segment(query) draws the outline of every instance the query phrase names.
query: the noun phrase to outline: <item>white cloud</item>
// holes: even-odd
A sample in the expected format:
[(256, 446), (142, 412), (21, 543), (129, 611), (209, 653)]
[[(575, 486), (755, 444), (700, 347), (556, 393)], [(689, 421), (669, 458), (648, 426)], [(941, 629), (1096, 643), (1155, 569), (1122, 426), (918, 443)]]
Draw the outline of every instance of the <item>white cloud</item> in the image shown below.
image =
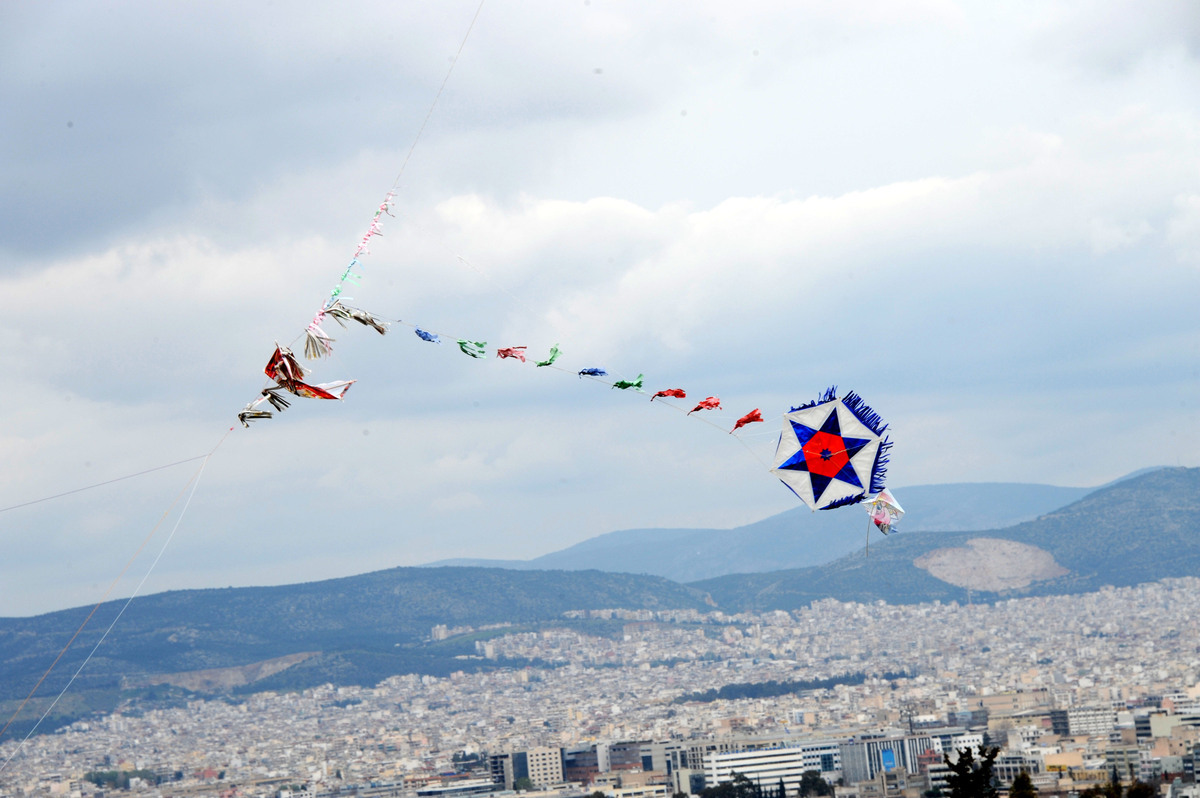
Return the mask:
[[(359, 377), (345, 403), (304, 402), (224, 441), (154, 587), (290, 581), (452, 556), (533, 556), (620, 526), (741, 524), (791, 506), (791, 500), (725, 432), (743, 410), (784, 408), (834, 383), (861, 391), (894, 426), (893, 485), (989, 478), (1091, 485), (1136, 468), (1193, 456), (1197, 386), (1194, 310), (1200, 254), (1200, 120), (1194, 106), (1194, 29), (1165, 1), (1157, 16), (1120, 3), (996, 4), (937, 2), (690, 4), (686, 9), (598, 1), (487, 6), (401, 182), (395, 216), (373, 244), (354, 303), (379, 314), (496, 345), (562, 346), (564, 369), (595, 365), (726, 401), (713, 425), (567, 374), (425, 344), (400, 324), (387, 336), (335, 328), (335, 358), (315, 365), (314, 380)], [(209, 451), (260, 386), (269, 348), (298, 334), (332, 286), (404, 157), (477, 3), (446, 6), (297, 6), (286, 16), (244, 5), (126, 6), (114, 15), (60, 2), (4, 10), (0, 95), (8, 114), (0, 138), (14, 157), (0, 184), (0, 238), (13, 253), (3, 264), (5, 368), (17, 384), (0, 410), (0, 507)], [(171, 470), (6, 519), (0, 615), (56, 605), (49, 584), (94, 581), (87, 557), (137, 541), (190, 472)], [(1154, 423), (1128, 417), (1148, 394), (1162, 401)], [(1138, 438), (1179, 429), (1148, 450)], [(769, 452), (771, 434), (747, 437)]]
[(1179, 260), (1191, 263), (1200, 263), (1200, 195), (1177, 196), (1175, 212), (1168, 221), (1167, 239)]
[(1091, 244), (1093, 252), (1098, 255), (1103, 255), (1116, 250), (1131, 246), (1153, 232), (1151, 225), (1144, 220), (1137, 221), (1126, 224), (1114, 224), (1101, 219), (1094, 219), (1090, 221), (1091, 235)]

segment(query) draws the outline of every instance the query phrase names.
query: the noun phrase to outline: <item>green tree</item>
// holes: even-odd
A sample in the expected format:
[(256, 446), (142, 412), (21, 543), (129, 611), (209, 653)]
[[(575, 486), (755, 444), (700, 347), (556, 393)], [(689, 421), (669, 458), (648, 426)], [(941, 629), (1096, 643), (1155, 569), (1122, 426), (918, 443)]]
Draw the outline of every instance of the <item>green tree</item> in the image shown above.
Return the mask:
[(534, 789), (534, 785), (532, 781), (529, 777), (521, 777), (514, 779), (513, 786), (513, 790), (520, 792), (532, 791)]
[(700, 792), (701, 798), (758, 798), (759, 792), (757, 787), (748, 777), (740, 773), (734, 773), (731, 781), (721, 783), (713, 787), (708, 787)]
[(810, 796), (827, 796), (832, 795), (834, 791), (827, 781), (822, 778), (819, 771), (815, 770), (809, 770), (802, 774), (799, 789), (799, 795), (803, 798), (807, 798)]
[(1103, 790), (1103, 794), (1108, 798), (1123, 798), (1123, 789), (1118, 776), (1116, 767), (1114, 764), (1111, 769), (1110, 780)]
[(1153, 785), (1139, 781), (1134, 781), (1126, 792), (1126, 798), (1156, 798), (1158, 792)]
[(957, 749), (957, 759), (952, 761), (948, 755), (943, 755), (944, 762), (951, 772), (947, 777), (947, 782), (950, 789), (950, 798), (997, 798), (997, 791), (994, 782), (994, 761), (999, 752), (999, 748), (980, 745), (977, 748), (978, 760), (975, 753), (971, 748)]
[(1009, 794), (1009, 798), (1036, 798), (1038, 794), (1027, 771), (1021, 771), (1014, 779), (1011, 786)]
[(734, 788), (731, 782), (723, 782), (711, 787), (706, 787), (700, 793), (700, 798), (737, 798)]

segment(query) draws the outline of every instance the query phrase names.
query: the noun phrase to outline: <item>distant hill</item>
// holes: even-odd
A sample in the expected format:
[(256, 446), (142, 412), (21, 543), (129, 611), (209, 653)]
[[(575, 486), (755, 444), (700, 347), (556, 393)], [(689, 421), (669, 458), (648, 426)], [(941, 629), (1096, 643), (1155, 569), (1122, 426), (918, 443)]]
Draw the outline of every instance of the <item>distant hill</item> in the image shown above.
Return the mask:
[[(352, 577), (286, 586), (175, 591), (135, 599), (72, 688), (72, 694), (92, 694), (111, 704), (125, 686), (151, 684), (151, 675), (189, 672), (175, 684), (253, 685), (254, 689), (304, 687), (322, 683), (373, 684), (396, 673), (448, 673), (482, 664), (455, 658), (475, 655), (473, 636), (436, 643), (427, 640), (433, 625), (535, 624), (552, 620), (561, 623), (566, 610), (610, 608), (709, 608), (702, 593), (658, 577), (593, 572), (526, 572), (465, 568), (396, 568)], [(25, 696), (92, 608), (84, 607), (32, 617), (0, 619), (0, 708)], [(38, 693), (53, 696), (74, 673), (124, 602), (105, 603)], [(237, 669), (237, 673), (214, 673), (222, 669)]]
[[(867, 519), (852, 508), (815, 517), (857, 518), (849, 543), (854, 553), (819, 567), (723, 576), (682, 585), (657, 576), (586, 571), (446, 567), (397, 568), (346, 578), (286, 586), (167, 592), (134, 600), (43, 729), (48, 730), (95, 710), (109, 710), (131, 695), (183, 702), (189, 690), (236, 691), (301, 688), (324, 683), (369, 685), (398, 673), (444, 674), (457, 670), (525, 664), (484, 661), (475, 656), (475, 641), (504, 632), (478, 628), (488, 624), (575, 625), (593, 633), (620, 633), (621, 621), (565, 621), (563, 612), (574, 609), (713, 609), (713, 604), (728, 612), (800, 608), (819, 598), (904, 603), (934, 600), (977, 600), (1076, 592), (1200, 573), (1200, 541), (1192, 520), (1200, 516), (1200, 469), (1160, 469), (1099, 488), (1076, 501), (1009, 528), (874, 536), (868, 555), (860, 546)], [(14, 710), (90, 610), (84, 607), (28, 618), (0, 618), (0, 715)], [(76, 671), (124, 602), (105, 603), (7, 735), (22, 734)], [(1010, 486), (974, 486), (949, 502), (994, 518), (994, 507), (971, 505), (968, 500), (998, 500)], [(743, 529), (747, 541), (761, 540), (766, 547), (790, 522), (786, 513)], [(437, 642), (428, 638), (436, 624), (471, 626), (477, 631)], [(908, 489), (903, 500), (930, 518), (948, 518), (921, 507), (921, 490)], [(591, 542), (594, 564), (602, 563), (608, 535)], [(827, 533), (819, 545), (830, 546), (840, 536)], [(1006, 513), (1028, 512), (1027, 504), (1007, 507)]]
[[(865, 513), (858, 508), (815, 513), (802, 506), (735, 529), (637, 529), (616, 531), (596, 536), (567, 548), (529, 560), (456, 559), (440, 561), (430, 566), (473, 566), (533, 570), (553, 569), (570, 570), (598, 569), (608, 571), (652, 574), (684, 583), (734, 573), (747, 573), (821, 565), (863, 548), (868, 523)], [(1011, 526), (1059, 508), (1096, 489), (1013, 483), (965, 483), (908, 487), (895, 491), (907, 513), (899, 527), (904, 533), (983, 530)]]
[(1200, 576), (1200, 540), (1193, 522), (1200, 512), (1200, 469), (1165, 468), (1110, 484), (1071, 504), (1032, 520), (1003, 529), (918, 535), (893, 535), (824, 566), (764, 573), (730, 575), (690, 583), (710, 594), (722, 608), (732, 611), (800, 608), (819, 598), (860, 601), (884, 600), (894, 604), (936, 600), (955, 601), (977, 600), (1090, 591), (1106, 585), (1124, 586), (1171, 577)]

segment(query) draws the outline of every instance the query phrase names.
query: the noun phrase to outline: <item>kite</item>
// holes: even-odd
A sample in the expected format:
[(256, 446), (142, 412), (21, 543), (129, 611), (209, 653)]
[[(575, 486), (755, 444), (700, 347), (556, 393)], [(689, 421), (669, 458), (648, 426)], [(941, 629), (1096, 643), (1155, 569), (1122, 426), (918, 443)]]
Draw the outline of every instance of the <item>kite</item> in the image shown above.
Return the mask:
[[(272, 405), (277, 410), (282, 411), (291, 405), (279, 392), (281, 388), (277, 385), (270, 388), (264, 388), (261, 392), (262, 397)], [(252, 404), (261, 403), (261, 399)]]
[(603, 376), (607, 376), (607, 372), (602, 368), (593, 367), (591, 368), (584, 368), (578, 372), (578, 376), (582, 379), (582, 376), (592, 376), (596, 377)]
[(238, 419), (244, 427), (249, 428), (251, 421), (263, 419), (268, 419), (273, 417), (273, 412), (266, 410), (258, 409), (258, 405), (262, 403), (265, 399), (261, 398), (251, 402), (237, 414)]
[(762, 416), (760, 410), (756, 408), (742, 417), (738, 419), (730, 433), (750, 423), (765, 421)]
[(357, 380), (341, 380), (313, 385), (298, 382), (286, 387), (293, 393), (304, 398), (329, 399), (342, 400), (350, 387)]
[(486, 341), (478, 341), (474, 342), (465, 340), (457, 340), (457, 344), (461, 351), (473, 358), (479, 359), (486, 357)]
[(885, 535), (892, 531), (894, 525), (904, 516), (904, 510), (886, 487), (873, 497), (867, 499), (864, 506), (877, 528)]
[(644, 375), (639, 374), (635, 380), (618, 380), (610, 387), (625, 390), (632, 388), (636, 390), (641, 391), (643, 387)]
[(721, 409), (719, 397), (711, 396), (705, 399), (700, 401), (687, 415), (701, 410), (710, 409)]
[(543, 367), (552, 365), (557, 359), (561, 353), (558, 347), (558, 344), (552, 346), (547, 359), (542, 361), (537, 361), (535, 365), (538, 367)]
[(414, 328), (414, 333), (423, 340), (428, 342), (441, 344), (440, 337), (436, 334), (425, 331), (419, 328)]
[[(310, 385), (303, 382), (304, 370), (290, 350), (277, 344), (276, 349), (264, 370), (265, 374), (277, 383), (277, 388), (281, 388), (301, 397), (324, 399), (342, 399), (348, 389), (355, 381), (351, 380)], [(246, 412), (269, 398), (271, 389), (266, 389), (261, 397), (248, 405), (242, 412)], [(255, 418), (269, 418), (271, 415), (263, 416), (259, 415)], [(279, 407), (273, 399), (272, 404)]]
[(820, 399), (794, 408), (785, 414), (772, 472), (811, 509), (828, 509), (862, 501), (869, 494), (877, 494), (884, 490), (887, 455), (892, 443), (883, 435), (888, 425), (853, 392), (838, 399), (835, 386), (828, 389)]
[(315, 320), (305, 329), (305, 357), (311, 360), (330, 356), (332, 352), (332, 344), (334, 340), (324, 332)]
[(339, 300), (334, 300), (329, 306), (323, 309), (323, 314), (333, 317), (343, 328), (347, 326), (345, 322), (350, 319), (366, 326), (370, 326), (382, 335), (387, 333), (387, 323), (368, 312), (342, 304)]
[(497, 350), (497, 357), (503, 359), (510, 358), (514, 358), (518, 359), (522, 362), (526, 362), (526, 358), (525, 354), (526, 346), (516, 346), (514, 347), (501, 348)]
[(663, 397), (686, 398), (686, 392), (682, 389), (677, 388), (673, 389), (667, 389), (656, 392), (651, 398), (652, 402), (655, 398)]
[(336, 298), (320, 310), (305, 330), (305, 355), (308, 360), (331, 356), (333, 339), (320, 327), (320, 322), (327, 316), (333, 317), (344, 330), (347, 320), (352, 320), (375, 329), (381, 334), (387, 333), (387, 324), (377, 317), (365, 311), (345, 305)]
[(238, 414), (238, 418), (244, 427), (249, 427), (251, 421), (273, 418), (273, 412), (260, 407), (266, 401), (277, 410), (282, 411), (290, 406), (290, 402), (279, 393), (281, 389), (278, 384), (272, 387), (263, 389), (259, 398), (247, 404)]
[(276, 343), (276, 349), (264, 370), (265, 374), (281, 386), (286, 388), (288, 383), (300, 381), (304, 378), (304, 370), (291, 350)]

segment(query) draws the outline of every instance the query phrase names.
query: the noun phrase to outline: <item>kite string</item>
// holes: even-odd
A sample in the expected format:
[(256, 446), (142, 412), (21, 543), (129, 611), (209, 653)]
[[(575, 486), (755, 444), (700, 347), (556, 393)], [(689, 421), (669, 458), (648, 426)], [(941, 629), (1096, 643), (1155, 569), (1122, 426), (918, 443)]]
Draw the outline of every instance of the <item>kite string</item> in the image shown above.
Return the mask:
[(0, 513), (63, 497), (77, 493), (155, 472), (193, 461), (206, 458), (211, 455), (206, 454), (192, 457), (129, 474), (56, 494), (6, 507), (0, 509)]
[[(203, 461), (195, 474), (191, 477), (152, 528), (118, 574), (110, 584), (101, 598), (91, 610), (78, 627), (50, 665), (37, 681), (29, 693), (12, 714), (0, 730), (1, 738), (20, 713), (34, 696), (42, 684), (67, 652), (102, 605), (107, 601), (109, 596), (137, 559), (182, 497), (190, 485), (197, 481), (209, 459), (217, 450), (232, 431), (232, 426), (211, 450), (203, 457)], [(10, 758), (4, 764), (9, 764)]]
[[(385, 213), (391, 215), (389, 209), (392, 205), (404, 172), (436, 108), (487, 0), (480, 0), (478, 6), (438, 89), (401, 165), (394, 181), (383, 202), (375, 212), (368, 231), (360, 241), (349, 264), (342, 273), (329, 296), (323, 303), (307, 327), (308, 332), (318, 331), (326, 311), (340, 296), (347, 281), (357, 284), (353, 267), (362, 266), (358, 256), (369, 253), (366, 244), (373, 235), (383, 235), (379, 228), (379, 217)], [(248, 403), (244, 410), (250, 410), (263, 402), (265, 397), (261, 397)], [(306, 334), (302, 332), (293, 339), (289, 347), (294, 346)], [(263, 389), (270, 388), (269, 384), (265, 384)]]
[(392, 186), (392, 192), (396, 191), (406, 167), (440, 99), (479, 16), (486, 0), (481, 0), (455, 54), (452, 59), (446, 74), (425, 116), (403, 161)]
[[(425, 332), (449, 339), (468, 341), (451, 334), (431, 329), (422, 328), (417, 325), (399, 319), (395, 319), (390, 322), (414, 329), (420, 329)], [(733, 434), (738, 440), (765, 469), (770, 470), (771, 466), (744, 440), (740, 434)], [(725, 427), (706, 417), (697, 415), (694, 419), (726, 433), (730, 432)], [(660, 398), (659, 404), (685, 414), (691, 417), (691, 413), (687, 411), (681, 406), (669, 401), (664, 398)], [(613, 387), (614, 383), (592, 375), (577, 375), (595, 382)], [(564, 374), (576, 374), (576, 372), (549, 363), (548, 368)], [(458, 259), (469, 264), (464, 257)], [(629, 393), (627, 390), (621, 393)]]
[[(138, 595), (173, 539), (187, 512), (211, 453), (206, 455), (198, 470), (183, 488), (185, 492), (190, 484), (191, 489), (175, 523), (155, 558), (139, 582), (121, 608), (68, 681), (7, 759), (0, 766), (0, 773), (4, 770), (67, 692), (88, 664), (133, 601)], [(172, 506), (178, 502), (178, 496)]]
[[(399, 319), (395, 319), (390, 322), (414, 329), (420, 329), (424, 332), (431, 333), (439, 337), (444, 337), (448, 339), (468, 341), (469, 339), (459, 337), (452, 334), (428, 328), (420, 327), (417, 325)], [(709, 418), (697, 415), (694, 419), (724, 432), (730, 432), (723, 426), (716, 423)], [(660, 398), (659, 404), (684, 413), (690, 416), (689, 412), (684, 410), (682, 406), (673, 403), (664, 398)], [(577, 375), (607, 386), (613, 387), (614, 383), (596, 376), (590, 375)], [(733, 435), (749, 450), (754, 454), (755, 458), (765, 465), (765, 461), (752, 450), (745, 440), (738, 434)], [(561, 373), (574, 375), (577, 373), (572, 370), (561, 367), (557, 365), (551, 364), (547, 367)], [(466, 263), (467, 261), (460, 257), (459, 259)], [(629, 393), (627, 390), (622, 393)]]

